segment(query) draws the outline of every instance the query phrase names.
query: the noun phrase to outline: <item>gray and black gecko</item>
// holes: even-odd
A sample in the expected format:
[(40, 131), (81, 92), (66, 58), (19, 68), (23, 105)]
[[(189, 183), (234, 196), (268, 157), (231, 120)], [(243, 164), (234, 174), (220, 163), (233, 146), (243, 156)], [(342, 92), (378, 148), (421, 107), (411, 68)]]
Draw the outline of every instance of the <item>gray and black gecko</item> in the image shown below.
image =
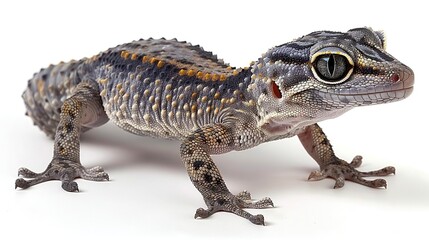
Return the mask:
[(224, 63), (211, 53), (185, 42), (175, 40), (157, 39), (140, 40), (117, 46), (92, 57), (49, 66), (34, 75), (23, 95), (28, 115), (41, 130), (55, 139), (53, 159), (44, 172), (35, 173), (25, 168), (19, 168), (19, 175), (30, 179), (17, 178), (15, 187), (26, 188), (50, 180), (61, 180), (63, 190), (74, 192), (79, 190), (74, 178), (80, 178), (97, 181), (109, 180), (109, 176), (101, 167), (85, 168), (80, 163), (80, 134), (88, 130), (101, 125), (110, 120), (125, 130), (140, 135), (177, 140), (181, 141), (180, 153), (191, 180), (203, 197), (209, 209), (198, 208), (194, 217), (205, 218), (218, 211), (228, 211), (245, 218), (256, 224), (264, 224), (264, 216), (249, 213), (242, 208), (264, 208), (274, 205), (268, 197), (252, 203), (249, 193), (245, 192), (235, 195), (229, 191), (210, 155), (251, 148), (262, 143), (297, 135), (310, 156), (316, 160), (321, 169), (311, 173), (309, 179), (318, 180), (330, 177), (336, 179), (335, 188), (343, 187), (345, 179), (376, 188), (388, 186), (384, 179), (368, 180), (362, 178), (369, 176), (385, 176), (395, 172), (395, 167), (387, 167), (376, 171), (361, 172), (354, 169), (360, 165), (362, 157), (357, 156), (349, 163), (335, 156), (331, 145), (317, 122), (336, 117), (355, 107), (398, 101), (407, 97), (412, 93), (414, 81), (413, 71), (386, 52), (383, 33), (367, 28), (357, 28), (344, 33), (328, 31), (313, 32), (294, 41), (272, 48), (248, 68), (234, 68)]

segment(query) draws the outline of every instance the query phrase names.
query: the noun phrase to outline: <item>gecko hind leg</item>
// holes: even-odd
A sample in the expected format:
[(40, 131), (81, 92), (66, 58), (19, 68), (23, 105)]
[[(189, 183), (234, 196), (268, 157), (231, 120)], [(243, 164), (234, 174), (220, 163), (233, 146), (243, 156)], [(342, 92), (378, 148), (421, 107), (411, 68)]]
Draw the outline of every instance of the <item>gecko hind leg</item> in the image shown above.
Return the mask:
[[(20, 178), (15, 181), (15, 188), (20, 188), (25, 189), (34, 185), (51, 180), (60, 180), (62, 183), (62, 188), (67, 191), (72, 192), (79, 191), (78, 184), (73, 180), (76, 178), (82, 178), (86, 180), (98, 181), (109, 180), (108, 174), (100, 167), (86, 168), (81, 165), (80, 160), (80, 144), (79, 140), (81, 132), (83, 130), (104, 124), (108, 119), (104, 111), (97, 87), (86, 82), (82, 82), (76, 88), (73, 95), (65, 101), (61, 109), (60, 120), (55, 135), (54, 154), (53, 159), (46, 169), (46, 170), (40, 173), (36, 173), (26, 168), (20, 168), (17, 176), (21, 176), (25, 178)], [(23, 179), (30, 178), (29, 180)]]

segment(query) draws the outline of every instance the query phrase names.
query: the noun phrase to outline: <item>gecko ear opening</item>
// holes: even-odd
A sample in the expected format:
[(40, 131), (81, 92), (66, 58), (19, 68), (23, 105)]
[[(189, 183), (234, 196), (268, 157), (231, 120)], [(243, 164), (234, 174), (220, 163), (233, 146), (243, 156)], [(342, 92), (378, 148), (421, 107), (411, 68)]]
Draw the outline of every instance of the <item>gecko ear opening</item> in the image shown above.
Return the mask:
[(271, 89), (274, 96), (275, 97), (279, 99), (282, 98), (282, 94), (279, 87), (275, 82), (276, 81), (271, 81)]

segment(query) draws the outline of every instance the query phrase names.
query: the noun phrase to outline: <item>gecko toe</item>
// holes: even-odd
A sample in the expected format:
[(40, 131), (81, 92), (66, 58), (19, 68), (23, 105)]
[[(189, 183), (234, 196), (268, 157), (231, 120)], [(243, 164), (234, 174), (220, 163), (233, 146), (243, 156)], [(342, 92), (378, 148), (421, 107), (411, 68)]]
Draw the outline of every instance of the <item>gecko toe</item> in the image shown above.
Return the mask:
[(265, 225), (264, 216), (260, 214), (253, 216), (248, 219), (253, 223), (257, 225)]
[(357, 155), (357, 157), (356, 155), (350, 163), (350, 166), (354, 167), (352, 168), (357, 168), (361, 166), (363, 157), (359, 155)]
[(19, 188), (24, 189), (28, 188), (29, 187), (30, 187), (29, 183), (25, 180), (22, 178), (18, 178), (17, 180), (16, 178), (15, 185), (15, 189)]
[(97, 181), (109, 181), (109, 176), (106, 172), (102, 171), (92, 171), (84, 170), (80, 172), (80, 177), (86, 180)]
[(72, 181), (71, 182), (69, 181), (63, 181), (61, 186), (62, 186), (63, 189), (68, 192), (79, 192), (78, 184), (76, 182)]
[(213, 211), (202, 209), (204, 208), (198, 208), (196, 211), (195, 215), (194, 216), (195, 220), (197, 218), (206, 218), (213, 214)]
[(25, 178), (34, 178), (40, 175), (40, 174), (34, 172), (26, 168), (22, 167), (20, 168), (19, 168), (18, 172), (18, 176), (21, 176)]
[(345, 183), (345, 179), (343, 175), (339, 176), (335, 179), (335, 182), (334, 189), (342, 188), (343, 187)]
[(312, 171), (308, 177), (308, 180), (313, 180), (317, 181), (327, 178), (328, 176), (326, 172), (327, 171), (323, 171), (315, 170), (317, 171)]
[(251, 200), (251, 194), (247, 191), (245, 190), (241, 192), (236, 195), (235, 196), (240, 199), (245, 201), (247, 200)]

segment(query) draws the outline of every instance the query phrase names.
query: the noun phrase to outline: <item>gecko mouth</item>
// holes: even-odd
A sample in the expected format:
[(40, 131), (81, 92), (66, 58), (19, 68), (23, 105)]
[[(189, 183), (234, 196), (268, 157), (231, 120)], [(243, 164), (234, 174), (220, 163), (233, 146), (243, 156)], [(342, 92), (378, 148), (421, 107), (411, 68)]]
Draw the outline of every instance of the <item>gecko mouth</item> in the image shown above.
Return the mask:
[(414, 74), (411, 72), (404, 71), (400, 74), (394, 74), (389, 83), (385, 85), (369, 87), (362, 87), (350, 88), (327, 90), (321, 90), (317, 91), (318, 95), (326, 101), (332, 103), (339, 103), (348, 106), (359, 106), (386, 103), (402, 100), (410, 96), (413, 91), (414, 79)]
[(334, 93), (318, 91), (318, 95), (328, 102), (338, 102), (342, 103), (346, 105), (352, 106), (356, 105), (357, 106), (377, 104), (398, 101), (404, 99), (409, 96), (410, 96), (413, 91), (413, 87), (408, 87), (408, 88), (386, 91), (379, 91), (363, 93), (349, 93), (351, 94), (343, 93)]

